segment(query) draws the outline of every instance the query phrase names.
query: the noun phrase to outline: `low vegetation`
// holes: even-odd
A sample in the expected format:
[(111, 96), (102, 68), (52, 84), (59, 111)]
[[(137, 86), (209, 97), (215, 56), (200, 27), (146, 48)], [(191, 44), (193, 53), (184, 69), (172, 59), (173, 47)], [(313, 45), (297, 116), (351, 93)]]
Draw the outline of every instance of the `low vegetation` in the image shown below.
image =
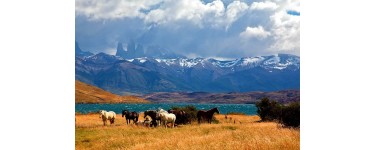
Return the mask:
[(75, 83), (75, 102), (78, 103), (150, 103), (150, 102), (144, 99), (134, 96), (122, 96), (111, 93), (99, 88), (76, 80)]
[[(153, 128), (149, 128), (141, 126), (131, 125), (126, 125), (125, 120), (118, 114), (114, 125), (108, 126), (103, 126), (102, 122), (98, 114), (85, 114), (87, 115), (76, 114), (75, 133), (76, 134), (75, 143), (76, 149), (129, 149), (133, 150), (156, 149), (177, 149), (181, 150), (190, 149), (218, 149), (222, 150), (243, 149), (283, 149), (288, 150), (299, 149), (300, 145), (300, 133), (299, 129), (289, 128), (284, 128), (274, 122), (259, 122), (260, 118), (258, 116), (238, 115), (226, 115), (234, 119), (230, 121), (228, 117), (226, 120), (224, 115), (214, 114), (220, 124), (202, 124), (198, 125), (197, 122), (187, 125), (180, 126), (174, 129), (161, 127)], [(143, 120), (143, 116), (138, 119)], [(237, 121), (235, 124), (233, 120)]]
[(287, 127), (299, 127), (300, 125), (300, 103), (298, 102), (294, 102), (284, 105), (277, 103), (279, 102), (269, 100), (268, 98), (262, 98), (261, 100), (256, 103), (257, 111), (258, 115), (261, 119), (261, 121), (276, 121)]

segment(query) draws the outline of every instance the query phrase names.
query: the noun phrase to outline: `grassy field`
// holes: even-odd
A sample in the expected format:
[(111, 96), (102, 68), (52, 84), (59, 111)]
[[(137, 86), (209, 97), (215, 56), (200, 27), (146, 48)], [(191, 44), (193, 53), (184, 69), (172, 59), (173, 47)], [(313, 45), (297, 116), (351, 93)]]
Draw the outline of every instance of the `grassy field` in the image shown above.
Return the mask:
[[(167, 128), (162, 127), (154, 128), (150, 128), (133, 125), (126, 125), (125, 119), (118, 115), (117, 116), (115, 124), (110, 126), (103, 126), (102, 122), (98, 114), (80, 115), (76, 114), (75, 137), (75, 143), (76, 149), (132, 149), (136, 150), (153, 149), (177, 149), (181, 150), (188, 149), (194, 149), (198, 150), (209, 149), (226, 149), (230, 150), (239, 149), (247, 149), (251, 150), (270, 149), (281, 150), (279, 149), (291, 150), (300, 148), (300, 133), (299, 129), (295, 129), (283, 128), (275, 123), (271, 122), (259, 122), (259, 116), (233, 115), (228, 115), (233, 119), (230, 121), (224, 118), (224, 115), (215, 115), (220, 124), (203, 124), (199, 125), (195, 122), (191, 125), (186, 125), (174, 128)], [(143, 114), (140, 114), (140, 120), (143, 120)], [(237, 122), (234, 124), (234, 119)]]

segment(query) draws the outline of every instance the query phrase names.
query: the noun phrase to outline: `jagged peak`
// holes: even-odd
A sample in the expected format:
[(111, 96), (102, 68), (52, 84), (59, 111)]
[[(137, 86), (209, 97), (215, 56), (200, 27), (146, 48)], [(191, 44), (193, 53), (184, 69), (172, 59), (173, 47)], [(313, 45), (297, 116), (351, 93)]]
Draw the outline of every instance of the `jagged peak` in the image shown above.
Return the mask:
[(125, 51), (123, 48), (123, 46), (121, 42), (118, 42), (117, 51)]

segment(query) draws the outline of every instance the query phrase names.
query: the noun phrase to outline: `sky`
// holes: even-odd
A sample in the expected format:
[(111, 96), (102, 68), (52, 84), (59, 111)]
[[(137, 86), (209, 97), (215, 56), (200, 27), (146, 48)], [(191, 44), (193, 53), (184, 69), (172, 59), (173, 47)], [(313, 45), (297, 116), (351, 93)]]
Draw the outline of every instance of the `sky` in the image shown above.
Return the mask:
[(75, 39), (79, 44), (82, 50), (89, 51), (95, 53), (102, 52), (115, 55), (118, 42), (122, 42), (124, 46), (131, 41), (147, 46), (161, 47), (163, 49), (192, 58), (199, 57), (234, 58), (265, 55), (270, 55), (280, 53), (287, 54), (300, 55), (300, 0), (264, 0), (256, 1), (244, 0), (240, 1), (224, 0), (109, 0), (75, 0)]

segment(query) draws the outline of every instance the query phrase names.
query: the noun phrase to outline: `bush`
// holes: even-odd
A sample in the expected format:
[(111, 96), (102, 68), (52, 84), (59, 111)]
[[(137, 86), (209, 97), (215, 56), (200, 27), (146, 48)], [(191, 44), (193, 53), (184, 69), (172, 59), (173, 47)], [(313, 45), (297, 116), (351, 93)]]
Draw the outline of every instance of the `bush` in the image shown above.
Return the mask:
[(280, 116), (280, 121), (284, 126), (293, 127), (299, 127), (300, 125), (300, 104), (299, 102), (295, 102), (283, 107), (282, 109), (281, 118)]
[(258, 109), (257, 112), (262, 121), (277, 121), (287, 127), (299, 127), (300, 125), (300, 103), (298, 102), (291, 103), (287, 105), (282, 105), (275, 101), (271, 101), (267, 98), (263, 98), (255, 104)]
[(173, 106), (171, 108), (172, 110), (176, 110), (178, 111), (183, 110), (187, 115), (189, 120), (190, 119), (192, 121), (198, 120), (197, 119), (197, 113), (198, 111), (195, 106), (191, 105), (188, 105), (183, 107)]
[(271, 101), (267, 98), (262, 98), (260, 101), (256, 102), (256, 106), (258, 110), (257, 111), (258, 115), (261, 119), (263, 121), (272, 121), (276, 119), (279, 119), (281, 112), (281, 105), (275, 101)]

